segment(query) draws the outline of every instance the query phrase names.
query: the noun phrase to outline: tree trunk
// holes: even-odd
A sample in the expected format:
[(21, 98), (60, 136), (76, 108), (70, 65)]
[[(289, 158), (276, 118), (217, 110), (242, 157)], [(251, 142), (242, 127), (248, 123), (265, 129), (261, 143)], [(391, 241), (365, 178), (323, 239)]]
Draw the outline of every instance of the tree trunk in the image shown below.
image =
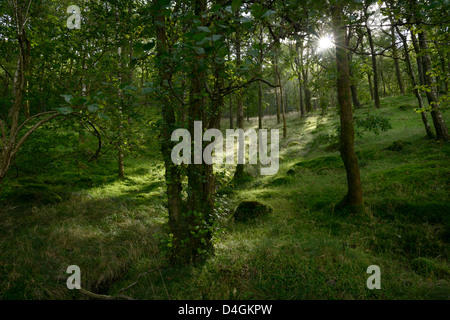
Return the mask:
[(303, 99), (303, 94), (302, 85), (301, 74), (300, 72), (298, 76), (299, 88), (299, 94), (300, 106), (301, 116), (302, 118), (306, 116), (306, 112), (305, 105)]
[[(258, 81), (258, 125), (259, 129), (263, 129), (263, 114), (262, 95), (262, 85), (261, 81)], [(260, 35), (259, 40), (261, 47), (259, 51), (259, 74), (262, 78), (262, 74), (263, 54), (262, 48), (263, 40), (263, 29), (264, 28), (260, 27)]]
[(424, 75), (422, 58), (419, 43), (415, 34), (412, 29), (409, 29), (410, 31), (412, 41), (415, 53), (416, 53), (416, 62), (418, 67), (419, 79), (419, 84), (422, 86), (426, 85), (425, 84), (425, 79)]
[(258, 128), (261, 129), (263, 128), (263, 115), (262, 98), (262, 85), (261, 81), (258, 81)]
[(371, 29), (368, 27), (366, 27), (367, 31), (367, 35), (368, 37), (371, 55), (372, 62), (373, 78), (373, 95), (376, 109), (381, 107), (380, 101), (379, 88), (378, 68), (377, 65), (377, 57), (375, 51), (373, 39)]
[(403, 43), (403, 47), (405, 52), (405, 56), (408, 68), (413, 84), (414, 89), (414, 93), (419, 103), (419, 107), (422, 111), (421, 112), (421, 117), (424, 124), (425, 128), (428, 138), (434, 138), (430, 125), (428, 121), (423, 100), (420, 92), (417, 87), (418, 83), (413, 69), (408, 49), (407, 38), (400, 31), (398, 27), (396, 27), (396, 31), (401, 38)]
[[(171, 140), (171, 136), (176, 124), (174, 107), (170, 100), (164, 95), (165, 99), (161, 101), (162, 105), (162, 125), (161, 136), (162, 140), (161, 147), (161, 151), (163, 155), (165, 167), (165, 178), (167, 187), (166, 192), (168, 200), (169, 228), (173, 236), (172, 243), (172, 251), (170, 255), (170, 259), (173, 264), (184, 263), (190, 258), (183, 245), (183, 241), (188, 233), (183, 214), (184, 208), (181, 193), (182, 189), (180, 168), (172, 162), (171, 154), (174, 144)], [(172, 76), (166, 66), (168, 53), (167, 39), (164, 14), (156, 17), (159, 24), (155, 24), (157, 45), (156, 47), (157, 53), (157, 58), (161, 63), (158, 64), (158, 74), (159, 86), (164, 90), (170, 91), (166, 86), (170, 81)]]
[(230, 123), (230, 129), (233, 129), (234, 126), (233, 121), (233, 109), (232, 96), (230, 93), (229, 98), (229, 115), (230, 119), (229, 117)]
[(354, 132), (349, 71), (348, 55), (344, 47), (346, 42), (345, 39), (346, 33), (343, 18), (343, 8), (339, 5), (332, 5), (332, 21), (334, 29), (334, 37), (336, 44), (336, 57), (338, 76), (338, 80), (337, 84), (338, 90), (338, 99), (340, 107), (341, 134), (340, 137), (340, 151), (347, 173), (348, 193), (340, 205), (344, 206), (348, 206), (353, 210), (358, 211), (362, 210), (363, 204), (363, 196), (361, 184), (359, 167), (358, 162), (354, 148)]
[(439, 140), (448, 141), (449, 139), (448, 130), (441, 113), (438, 95), (436, 85), (436, 81), (432, 73), (432, 63), (430, 55), (428, 51), (429, 50), (428, 43), (427, 33), (424, 29), (419, 35), (419, 44), (422, 51), (422, 56), (423, 70), (425, 78), (425, 83), (430, 90), (427, 94), (428, 102), (432, 108), (431, 113), (435, 129), (437, 138)]
[(302, 71), (303, 78), (303, 82), (305, 98), (305, 104), (306, 110), (309, 114), (312, 111), (311, 92), (308, 86), (308, 72), (305, 67)]
[[(393, 25), (391, 28), (391, 36), (392, 40), (393, 54), (395, 67), (398, 85), (399, 85), (400, 92), (404, 95), (406, 93), (405, 90), (403, 80), (401, 75), (401, 71), (399, 61), (398, 52), (396, 44), (396, 42), (395, 29)], [(391, 24), (393, 24), (392, 21), (391, 19)]]
[(380, 61), (379, 66), (380, 64), (380, 75), (383, 88), (383, 97), (385, 97), (387, 96), (386, 87), (386, 83), (384, 75), (383, 65), (383, 61), (381, 56), (379, 60)]
[[(280, 124), (281, 120), (280, 103), (280, 99), (278, 91), (278, 88), (275, 88), (276, 102), (276, 110), (277, 120), (277, 124)], [(278, 80), (277, 65), (276, 56), (273, 57), (274, 78), (275, 84), (278, 84)]]
[(356, 82), (354, 78), (352, 63), (352, 54), (350, 53), (348, 54), (349, 66), (349, 70), (351, 81), (351, 92), (352, 96), (353, 106), (358, 109), (362, 108), (362, 106), (359, 101), (358, 97), (357, 86), (355, 82)]
[(275, 75), (278, 86), (279, 84), (280, 92), (280, 104), (283, 122), (283, 137), (286, 138), (287, 136), (287, 128), (285, 112), (285, 108), (283, 98), (283, 89), (281, 81), (280, 73), (278, 67), (278, 46), (275, 50), (275, 67), (274, 65), (275, 71)]
[[(236, 94), (237, 100), (237, 128), (244, 130), (244, 117), (243, 104), (242, 89), (239, 89)], [(241, 48), (240, 29), (238, 25), (236, 32), (235, 46), (236, 48), (236, 64), (239, 69), (241, 62)], [(234, 178), (238, 179), (242, 177), (244, 173), (244, 165), (238, 163), (236, 167)], [(239, 16), (239, 9), (236, 14)]]

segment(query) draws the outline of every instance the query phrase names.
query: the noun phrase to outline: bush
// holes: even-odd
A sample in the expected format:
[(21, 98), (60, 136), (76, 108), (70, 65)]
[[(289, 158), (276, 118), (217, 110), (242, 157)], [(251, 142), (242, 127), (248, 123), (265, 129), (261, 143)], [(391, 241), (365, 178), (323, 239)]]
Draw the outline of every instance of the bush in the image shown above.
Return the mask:
[(379, 115), (368, 115), (365, 119), (361, 119), (357, 117), (354, 118), (355, 127), (357, 136), (360, 137), (362, 136), (364, 132), (372, 132), (378, 135), (382, 132), (387, 131), (392, 128), (389, 118)]

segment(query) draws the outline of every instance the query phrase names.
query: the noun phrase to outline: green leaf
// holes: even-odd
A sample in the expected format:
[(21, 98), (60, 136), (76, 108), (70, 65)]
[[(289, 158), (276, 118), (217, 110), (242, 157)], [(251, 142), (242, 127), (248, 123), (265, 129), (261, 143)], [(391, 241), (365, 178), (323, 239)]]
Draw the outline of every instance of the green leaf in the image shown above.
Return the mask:
[(101, 119), (105, 120), (109, 120), (109, 118), (106, 114), (101, 112), (101, 113), (98, 114), (98, 117)]
[(269, 17), (275, 14), (276, 12), (272, 10), (267, 10), (262, 16), (261, 18), (264, 18)]
[(203, 48), (199, 47), (195, 47), (194, 50), (195, 48), (195, 52), (199, 55), (201, 55), (205, 53), (205, 50)]
[(243, 0), (233, 0), (231, 6), (231, 8), (233, 12), (239, 9), (241, 5), (242, 1)]
[(71, 99), (74, 97), (71, 95), (62, 95), (60, 96), (64, 97), (65, 101), (69, 104), (71, 104)]
[(92, 104), (88, 106), (88, 110), (91, 112), (96, 112), (99, 108), (100, 107), (96, 104)]
[(221, 39), (223, 36), (221, 35), (213, 35), (212, 37), (212, 41), (214, 41), (214, 42)]
[(198, 26), (197, 28), (199, 31), (204, 32), (211, 33), (211, 31), (208, 27), (202, 26)]
[(70, 107), (63, 107), (59, 108), (56, 108), (56, 109), (59, 113), (64, 115), (71, 114), (74, 110)]

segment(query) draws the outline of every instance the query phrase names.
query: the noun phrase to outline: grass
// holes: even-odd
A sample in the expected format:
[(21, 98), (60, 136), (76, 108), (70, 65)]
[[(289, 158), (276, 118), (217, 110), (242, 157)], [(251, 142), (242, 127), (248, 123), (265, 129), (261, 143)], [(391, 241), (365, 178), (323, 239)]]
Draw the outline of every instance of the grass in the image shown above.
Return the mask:
[[(379, 135), (366, 133), (354, 143), (360, 164), (366, 206), (364, 214), (346, 215), (333, 210), (346, 192), (345, 169), (337, 151), (325, 141), (315, 146), (311, 143), (319, 134), (334, 134), (339, 117), (331, 109), (327, 116), (313, 115), (302, 120), (297, 114), (288, 115), (288, 138), (280, 142), (280, 170), (276, 176), (259, 176), (258, 166), (247, 166), (246, 180), (231, 186), (232, 167), (220, 168), (225, 186), (218, 197), (218, 210), (228, 217), (241, 200), (261, 202), (273, 208), (272, 214), (247, 223), (233, 223), (226, 218), (222, 218), (222, 231), (215, 238), (215, 255), (202, 264), (178, 268), (169, 268), (164, 256), (165, 225), (167, 221), (162, 161), (156, 154), (126, 159), (127, 177), (124, 181), (115, 179), (115, 162), (109, 157), (85, 168), (72, 169), (57, 175), (50, 172), (6, 181), (7, 197), (0, 212), (0, 299), (86, 299), (80, 293), (66, 289), (66, 267), (74, 263), (81, 267), (82, 286), (98, 293), (114, 294), (136, 280), (140, 273), (156, 270), (141, 277), (138, 283), (123, 293), (139, 299), (450, 299), (449, 241), (450, 237), (449, 168), (450, 144), (425, 139), (425, 132), (419, 115), (413, 112), (415, 101), (412, 95), (382, 99), (383, 109), (366, 108), (356, 111), (357, 116), (382, 115), (391, 119), (392, 129)], [(381, 269), (382, 290), (368, 290), (366, 268), (377, 264)], [(400, 140), (407, 142), (401, 150), (391, 151), (386, 148)], [(263, 121), (266, 128), (281, 128), (273, 117)], [(246, 126), (257, 127), (256, 118)], [(450, 120), (444, 112), (446, 123)]]

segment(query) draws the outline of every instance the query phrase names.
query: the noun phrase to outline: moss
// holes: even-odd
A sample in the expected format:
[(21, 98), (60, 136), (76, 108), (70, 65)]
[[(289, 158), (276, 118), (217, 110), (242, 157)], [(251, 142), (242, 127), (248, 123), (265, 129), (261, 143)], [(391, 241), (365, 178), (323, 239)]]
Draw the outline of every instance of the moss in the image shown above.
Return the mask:
[(397, 108), (401, 111), (406, 111), (410, 110), (410, 111), (414, 110), (415, 106), (402, 104), (403, 105), (401, 105)]
[(411, 145), (411, 144), (412, 143), (401, 140), (396, 140), (398, 141), (395, 141), (390, 145), (383, 150), (385, 150), (398, 152), (404, 149), (406, 146)]
[(343, 169), (344, 167), (343, 161), (342, 161), (341, 157), (337, 156), (324, 156), (326, 157), (321, 157), (311, 160), (299, 162), (294, 165), (294, 167), (299, 168), (309, 169), (309, 170), (320, 173), (321, 172), (325, 170), (330, 170)]
[(242, 201), (236, 209), (232, 216), (235, 222), (243, 222), (255, 219), (266, 215), (273, 212), (273, 208), (256, 201)]
[(288, 184), (292, 181), (290, 177), (278, 177), (280, 178), (273, 179), (273, 180), (269, 182), (269, 185), (274, 186), (280, 186)]

